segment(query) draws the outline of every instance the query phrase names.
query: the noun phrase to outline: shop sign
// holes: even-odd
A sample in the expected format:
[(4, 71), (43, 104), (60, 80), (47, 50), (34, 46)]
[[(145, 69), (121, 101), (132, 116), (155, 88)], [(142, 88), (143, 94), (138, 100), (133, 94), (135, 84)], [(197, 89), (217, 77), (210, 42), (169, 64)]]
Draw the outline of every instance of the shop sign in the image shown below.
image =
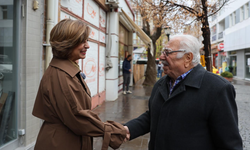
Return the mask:
[(90, 38), (95, 40), (98, 41), (99, 37), (98, 31), (99, 32), (98, 30), (94, 28), (89, 26), (91, 29), (91, 31), (89, 37)]
[(226, 52), (220, 52), (221, 56), (226, 56)]
[(99, 31), (100, 35), (99, 37), (100, 37), (99, 41), (103, 43), (105, 43), (105, 33), (101, 32), (100, 33)]
[(218, 49), (219, 51), (224, 50), (224, 43), (220, 43), (219, 45), (218, 43)]
[(67, 14), (62, 11), (60, 13), (60, 20), (67, 19), (77, 20), (76, 19), (76, 18), (71, 16)]
[(84, 60), (82, 68), (83, 68), (83, 71), (86, 76), (85, 82), (86, 82), (91, 92), (91, 96), (93, 96), (97, 94), (97, 86), (98, 70), (98, 44), (91, 42), (89, 42), (89, 47), (90, 47), (86, 54), (86, 58)]
[(104, 11), (100, 8), (100, 17), (99, 22), (101, 27), (105, 28), (106, 26), (106, 12)]
[(84, 1), (80, 0), (61, 0), (61, 5), (64, 7), (69, 8), (67, 9), (80, 17), (82, 17), (82, 2)]
[(99, 6), (92, 0), (84, 0), (84, 20), (85, 20), (98, 27), (99, 27)]
[(105, 90), (105, 47), (101, 46), (99, 46), (99, 93), (100, 93)]

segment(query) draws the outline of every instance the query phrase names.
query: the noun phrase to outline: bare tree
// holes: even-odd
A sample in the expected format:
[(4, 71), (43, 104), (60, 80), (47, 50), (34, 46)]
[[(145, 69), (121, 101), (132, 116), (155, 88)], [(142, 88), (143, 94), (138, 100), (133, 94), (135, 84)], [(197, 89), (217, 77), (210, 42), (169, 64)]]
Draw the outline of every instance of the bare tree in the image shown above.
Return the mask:
[(158, 40), (162, 33), (162, 27), (164, 26), (165, 22), (165, 18), (167, 11), (164, 10), (166, 9), (164, 6), (162, 2), (159, 2), (151, 0), (133, 0), (132, 2), (136, 7), (135, 6), (135, 11), (137, 12), (141, 15), (142, 19), (142, 30), (151, 38), (153, 46), (153, 55), (152, 55), (150, 47), (147, 48), (147, 52), (148, 58), (146, 71), (145, 75), (145, 79), (143, 85), (147, 85), (151, 86), (155, 84), (156, 80), (156, 66), (155, 62), (156, 48), (156, 41)]
[[(170, 17), (173, 20), (177, 19), (175, 23), (180, 25), (183, 24), (183, 21), (188, 22), (188, 21), (191, 23), (188, 24), (192, 24), (194, 22), (200, 22), (201, 24), (201, 28), (203, 40), (203, 42), (205, 54), (206, 67), (208, 71), (212, 71), (211, 56), (211, 50), (210, 31), (208, 17), (215, 15), (217, 12), (229, 2), (229, 0), (221, 0), (214, 3), (214, 2), (207, 0), (160, 0), (160, 2), (164, 3), (164, 6), (169, 9), (170, 8), (174, 9), (176, 13), (172, 16)], [(193, 19), (191, 22), (189, 20)]]

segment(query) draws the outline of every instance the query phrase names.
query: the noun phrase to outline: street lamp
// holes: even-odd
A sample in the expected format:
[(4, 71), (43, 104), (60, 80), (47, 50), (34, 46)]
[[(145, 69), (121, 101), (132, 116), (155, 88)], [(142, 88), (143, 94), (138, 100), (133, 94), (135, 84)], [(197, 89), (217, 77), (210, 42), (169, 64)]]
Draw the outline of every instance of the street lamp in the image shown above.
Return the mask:
[(164, 29), (164, 31), (168, 38), (168, 42), (170, 40), (169, 37), (169, 36), (171, 32), (171, 27), (167, 26), (165, 26)]

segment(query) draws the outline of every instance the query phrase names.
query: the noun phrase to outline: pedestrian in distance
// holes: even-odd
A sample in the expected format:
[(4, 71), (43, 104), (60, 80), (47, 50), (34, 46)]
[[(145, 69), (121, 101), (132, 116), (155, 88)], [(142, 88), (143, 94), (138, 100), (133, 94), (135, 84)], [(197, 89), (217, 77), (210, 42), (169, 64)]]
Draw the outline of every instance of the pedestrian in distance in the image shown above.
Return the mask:
[(34, 150), (93, 150), (93, 137), (103, 137), (103, 141), (102, 150), (107, 150), (109, 145), (110, 146), (115, 149), (119, 147), (123, 142), (126, 136), (126, 131), (122, 124), (111, 121), (103, 122), (99, 119), (98, 115), (91, 111), (91, 93), (86, 83), (80, 74), (81, 70), (76, 62), (79, 59), (83, 59), (86, 57), (86, 53), (89, 48), (88, 39), (91, 29), (83, 21), (79, 20), (64, 19), (54, 26), (50, 34), (50, 42), (52, 49), (53, 57), (41, 80), (34, 106), (32, 115), (44, 120), (36, 141)]
[(123, 73), (123, 94), (129, 94), (133, 93), (129, 90), (130, 77), (131, 69), (131, 65), (130, 63), (132, 59), (132, 57), (130, 54), (124, 59), (122, 67)]
[(201, 43), (194, 37), (190, 35), (179, 35), (173, 37), (166, 46), (160, 57), (161, 60), (164, 66), (163, 68), (166, 75), (157, 81), (153, 88), (149, 101), (149, 110), (138, 117), (126, 123), (125, 125), (128, 134), (130, 133), (129, 139), (131, 140), (150, 132), (150, 141), (148, 147), (149, 150), (230, 150), (242, 150), (242, 140), (239, 133), (238, 124), (237, 106), (235, 99), (235, 90), (232, 84), (220, 76), (207, 71), (200, 65), (200, 53)]
[(160, 78), (162, 77), (163, 67), (163, 65), (161, 61), (160, 60), (157, 66), (157, 77)]

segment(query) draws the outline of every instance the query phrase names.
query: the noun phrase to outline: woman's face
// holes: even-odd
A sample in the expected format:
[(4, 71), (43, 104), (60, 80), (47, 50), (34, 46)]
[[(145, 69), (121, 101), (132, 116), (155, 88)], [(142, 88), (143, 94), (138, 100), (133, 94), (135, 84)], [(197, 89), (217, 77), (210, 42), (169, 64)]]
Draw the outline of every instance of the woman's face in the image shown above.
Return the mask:
[(69, 58), (70, 60), (75, 61), (79, 59), (84, 59), (86, 56), (87, 49), (88, 49), (90, 48), (87, 40), (86, 39), (85, 43), (83, 43), (79, 44), (76, 48), (74, 48)]

